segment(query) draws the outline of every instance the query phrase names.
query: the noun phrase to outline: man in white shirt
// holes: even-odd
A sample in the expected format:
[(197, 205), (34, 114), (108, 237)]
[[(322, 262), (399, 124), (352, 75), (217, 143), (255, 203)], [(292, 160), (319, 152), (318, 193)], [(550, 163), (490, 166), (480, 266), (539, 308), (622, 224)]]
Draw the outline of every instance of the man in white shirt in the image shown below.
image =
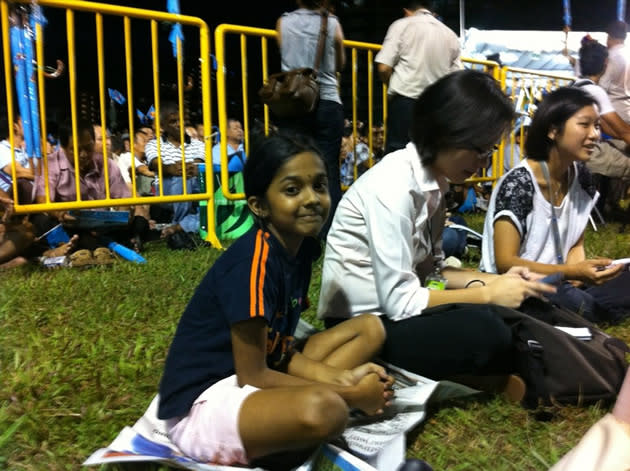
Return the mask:
[(611, 139), (605, 139), (599, 143), (599, 148), (591, 154), (591, 158), (586, 165), (592, 172), (607, 176), (628, 179), (630, 178), (630, 158), (626, 150), (630, 143), (630, 125), (625, 122), (615, 110), (605, 90), (598, 84), (605, 71), (608, 54), (607, 49), (601, 44), (593, 40), (584, 44), (580, 49), (580, 60), (582, 76), (572, 85), (581, 88), (591, 95), (598, 102), (601, 130)]
[(601, 78), (599, 84), (607, 93), (614, 108), (619, 115), (626, 123), (630, 123), (630, 77), (629, 70), (630, 64), (627, 57), (628, 51), (624, 44), (626, 38), (627, 24), (623, 21), (614, 21), (608, 25), (607, 30), (608, 63), (604, 74)]
[(409, 133), (413, 103), (426, 87), (441, 77), (463, 67), (460, 58), (460, 43), (454, 32), (436, 18), (426, 7), (426, 0), (408, 0), (404, 9), (404, 17), (395, 21), (390, 25), (380, 51), (375, 58), (379, 78), (388, 85), (389, 109), (385, 154), (404, 147), (409, 141)]

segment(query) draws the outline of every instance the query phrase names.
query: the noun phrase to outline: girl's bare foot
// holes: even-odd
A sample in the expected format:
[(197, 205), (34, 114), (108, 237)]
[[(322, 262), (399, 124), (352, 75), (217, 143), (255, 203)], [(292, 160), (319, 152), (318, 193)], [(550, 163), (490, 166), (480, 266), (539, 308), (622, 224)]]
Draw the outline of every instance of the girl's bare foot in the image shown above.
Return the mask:
[(71, 237), (70, 242), (64, 243), (53, 249), (46, 250), (42, 255), (46, 257), (50, 257), (63, 256), (68, 254), (75, 249), (79, 239), (79, 235), (75, 234)]

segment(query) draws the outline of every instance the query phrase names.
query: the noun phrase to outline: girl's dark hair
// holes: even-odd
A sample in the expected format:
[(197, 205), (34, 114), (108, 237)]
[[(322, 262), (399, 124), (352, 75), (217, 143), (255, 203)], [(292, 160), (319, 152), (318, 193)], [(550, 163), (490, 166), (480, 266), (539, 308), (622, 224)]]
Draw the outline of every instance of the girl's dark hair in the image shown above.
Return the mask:
[(529, 128), (525, 144), (526, 157), (533, 160), (542, 161), (548, 160), (553, 141), (548, 136), (549, 132), (554, 129), (559, 133), (563, 132), (567, 120), (577, 112), (584, 107), (597, 104), (596, 100), (584, 90), (577, 87), (561, 87), (547, 95), (540, 104), (533, 118)]
[(281, 166), (292, 157), (303, 152), (311, 152), (318, 155), (327, 167), (319, 149), (310, 137), (288, 131), (281, 130), (270, 134), (268, 138), (263, 135), (252, 135), (252, 142), (253, 151), (246, 161), (243, 172), (245, 194), (247, 198), (251, 196), (264, 197), (271, 182)]
[(479, 149), (485, 150), (491, 148), (507, 130), (514, 117), (513, 105), (509, 99), (501, 90), (497, 81), (485, 72), (464, 69), (444, 76), (426, 88), (415, 103), (411, 128), (411, 139), (420, 154), (423, 165), (428, 166), (434, 162), (439, 151), (450, 148)]

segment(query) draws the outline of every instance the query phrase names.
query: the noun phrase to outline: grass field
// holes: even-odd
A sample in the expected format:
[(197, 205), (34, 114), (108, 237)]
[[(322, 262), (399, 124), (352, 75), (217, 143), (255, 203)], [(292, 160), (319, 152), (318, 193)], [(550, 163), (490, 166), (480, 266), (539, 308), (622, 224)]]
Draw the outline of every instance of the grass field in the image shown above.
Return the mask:
[[(180, 315), (198, 283), (221, 252), (210, 248), (201, 248), (194, 252), (173, 252), (159, 242), (148, 245), (145, 254), (149, 264), (136, 265), (122, 261), (112, 266), (86, 269), (62, 269), (46, 271), (36, 267), (27, 267), (0, 274), (0, 470), (78, 470), (82, 461), (96, 449), (108, 444), (125, 425), (132, 425), (143, 412), (156, 391), (166, 353)], [(408, 436), (408, 455), (423, 458), (437, 470), (544, 470), (574, 445), (587, 428), (607, 411), (598, 407), (560, 409), (550, 420), (542, 421), (520, 407), (496, 398), (455, 403), (431, 412), (425, 422)], [(596, 231), (588, 229), (587, 244), (589, 255), (628, 257), (630, 250), (630, 234), (618, 234), (618, 225), (609, 224)], [(630, 343), (630, 320), (621, 325), (605, 328), (609, 332)], [(318, 264), (311, 289), (312, 304), (316, 306), (320, 268)], [(481, 216), (474, 216), (468, 220), (472, 227), (480, 230)], [(475, 265), (478, 260), (473, 253), (466, 261), (468, 265)], [(312, 308), (304, 317), (313, 321)]]

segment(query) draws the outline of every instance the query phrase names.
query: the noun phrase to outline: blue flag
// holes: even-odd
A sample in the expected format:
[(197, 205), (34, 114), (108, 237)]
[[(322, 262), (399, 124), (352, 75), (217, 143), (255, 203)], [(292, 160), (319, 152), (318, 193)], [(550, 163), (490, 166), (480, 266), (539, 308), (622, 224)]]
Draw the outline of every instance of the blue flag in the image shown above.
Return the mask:
[(122, 93), (114, 89), (108, 88), (109, 98), (118, 104), (121, 105), (125, 104), (126, 100)]
[[(169, 33), (169, 40), (172, 44), (173, 50), (173, 56), (177, 58), (177, 39), (183, 42), (184, 38), (181, 24), (177, 23), (173, 25), (170, 35)], [(167, 0), (167, 10), (169, 13), (180, 14), (179, 0)]]
[(139, 109), (136, 109), (136, 112), (139, 120), (141, 124), (145, 125), (148, 124), (149, 121), (146, 115), (142, 113)]

